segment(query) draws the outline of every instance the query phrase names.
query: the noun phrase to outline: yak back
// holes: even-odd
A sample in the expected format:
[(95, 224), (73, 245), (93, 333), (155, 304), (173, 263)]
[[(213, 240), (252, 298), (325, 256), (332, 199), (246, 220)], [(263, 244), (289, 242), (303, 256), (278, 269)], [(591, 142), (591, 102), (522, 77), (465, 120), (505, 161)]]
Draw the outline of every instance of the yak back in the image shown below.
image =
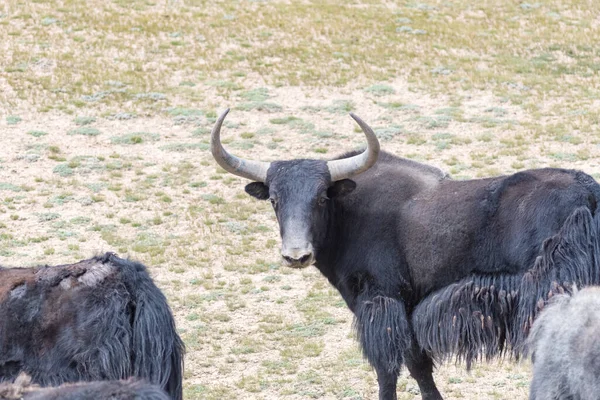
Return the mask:
[[(440, 169), (381, 152), (377, 162), (372, 168), (353, 178), (357, 184), (356, 191), (336, 200), (336, 232), (335, 251), (329, 253), (330, 265), (344, 265), (344, 271), (323, 271), (342, 293), (364, 291), (364, 284), (381, 285), (384, 291), (395, 293), (401, 292), (404, 298), (415, 304), (427, 293), (472, 274), (517, 273), (531, 268), (544, 240), (557, 233), (569, 215), (578, 207), (587, 207), (594, 214), (600, 200), (600, 187), (594, 179), (580, 171), (550, 168), (523, 171), (512, 175), (470, 180), (452, 180)], [(355, 151), (341, 157), (353, 156)]]
[(72, 264), (26, 268), (0, 268), (0, 343), (0, 382), (14, 379), (22, 371), (30, 375), (34, 383), (44, 386), (54, 386), (67, 382), (122, 379), (137, 376), (159, 385), (175, 399), (181, 398), (182, 357), (184, 346), (176, 331), (171, 312), (163, 295), (153, 282), (142, 264), (122, 259), (111, 253), (106, 254)]

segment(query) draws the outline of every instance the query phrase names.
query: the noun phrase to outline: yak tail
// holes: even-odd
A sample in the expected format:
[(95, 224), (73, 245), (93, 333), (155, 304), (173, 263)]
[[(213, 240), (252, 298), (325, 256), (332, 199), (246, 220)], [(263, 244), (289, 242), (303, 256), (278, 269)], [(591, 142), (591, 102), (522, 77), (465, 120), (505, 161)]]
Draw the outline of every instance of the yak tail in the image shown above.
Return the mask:
[(438, 362), (456, 357), (456, 362), (465, 361), (469, 369), (474, 361), (509, 354), (517, 359), (526, 354), (527, 336), (535, 318), (553, 295), (572, 292), (574, 288), (600, 284), (600, 214), (593, 217), (588, 208), (582, 207), (575, 210), (566, 220), (558, 234), (546, 240), (537, 259), (531, 269), (520, 274), (476, 274), (431, 293), (417, 305), (412, 314), (412, 324), (416, 339), (421, 348)]
[(398, 374), (404, 361), (404, 352), (410, 348), (411, 337), (407, 314), (403, 302), (389, 297), (377, 296), (360, 302), (355, 312), (354, 326), (360, 343), (363, 355), (376, 370)]
[(566, 293), (571, 295), (577, 287), (581, 288), (590, 285), (598, 285), (600, 281), (600, 250), (599, 235), (600, 229), (600, 214), (593, 217), (588, 209), (582, 207), (573, 212), (565, 222), (560, 232), (544, 242), (542, 253), (537, 259), (533, 268), (525, 273), (522, 280), (520, 290), (523, 294), (519, 299), (519, 313), (517, 317), (517, 325), (513, 331), (513, 353), (527, 355), (526, 340), (535, 318), (554, 295)]
[(145, 379), (149, 382), (158, 385), (166, 391), (173, 400), (182, 400), (183, 357), (185, 347), (177, 332), (172, 314), (165, 297), (152, 280), (143, 264), (136, 262), (122, 259), (111, 253), (110, 261), (121, 268), (123, 275), (127, 270), (128, 276), (123, 280), (132, 296), (131, 302), (132, 334), (132, 367), (133, 376)]

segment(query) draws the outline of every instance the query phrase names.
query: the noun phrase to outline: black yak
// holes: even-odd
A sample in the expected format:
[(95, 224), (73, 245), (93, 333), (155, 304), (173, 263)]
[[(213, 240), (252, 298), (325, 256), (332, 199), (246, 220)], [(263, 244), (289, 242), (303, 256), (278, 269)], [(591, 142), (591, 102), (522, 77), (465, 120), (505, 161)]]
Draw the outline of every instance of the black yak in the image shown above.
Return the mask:
[(377, 373), (380, 399), (395, 399), (398, 373), (404, 363), (418, 384), (424, 400), (442, 399), (432, 376), (433, 360), (447, 358), (451, 353), (470, 362), (482, 355), (490, 357), (502, 354), (509, 345), (517, 354), (541, 300), (542, 306), (549, 291), (569, 290), (568, 283), (587, 284), (598, 282), (597, 223), (593, 219), (600, 201), (600, 185), (590, 176), (580, 171), (550, 168), (523, 171), (512, 175), (456, 182), (439, 169), (382, 152), (374, 132), (359, 117), (351, 115), (366, 135), (367, 147), (363, 152), (351, 152), (329, 161), (306, 159), (267, 162), (242, 159), (227, 152), (220, 143), (220, 130), (228, 109), (218, 119), (212, 131), (211, 151), (218, 164), (230, 173), (252, 180), (244, 190), (254, 198), (271, 201), (280, 229), (282, 261), (290, 267), (301, 268), (314, 264), (339, 292), (355, 316), (355, 325), (363, 353)]
[(173, 399), (180, 400), (182, 396), (182, 375), (184, 346), (177, 332), (172, 314), (163, 293), (155, 286), (143, 264), (119, 258), (116, 254), (109, 253), (73, 264), (28, 268), (0, 268), (0, 382), (13, 381), (22, 371), (31, 376), (33, 383), (43, 386), (56, 386), (67, 382), (113, 380), (135, 377), (143, 379), (164, 389)]
[(46, 388), (31, 384), (31, 377), (23, 373), (19, 375), (14, 383), (6, 383), (0, 384), (0, 399), (3, 400), (169, 400), (169, 396), (161, 389), (156, 385), (152, 385), (140, 380), (132, 378), (127, 380), (111, 381), (98, 381), (88, 382), (68, 383), (55, 387), (46, 387)]
[(571, 295), (565, 294), (554, 296), (547, 307), (542, 311), (535, 321), (527, 342), (533, 357), (533, 378), (530, 389), (530, 400), (559, 400), (566, 399), (589, 400), (598, 400), (600, 396), (600, 322), (600, 287), (587, 287)]

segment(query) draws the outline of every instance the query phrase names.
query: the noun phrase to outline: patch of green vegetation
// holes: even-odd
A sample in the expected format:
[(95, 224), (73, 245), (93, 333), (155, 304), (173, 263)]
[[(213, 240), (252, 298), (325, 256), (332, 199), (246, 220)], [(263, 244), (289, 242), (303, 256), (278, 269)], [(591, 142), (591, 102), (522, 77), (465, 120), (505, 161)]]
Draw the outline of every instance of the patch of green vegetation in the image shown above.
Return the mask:
[(276, 130), (270, 127), (260, 127), (256, 132), (257, 135), (267, 135), (272, 134), (276, 132)]
[(10, 183), (4, 182), (0, 182), (0, 190), (9, 190), (14, 192), (18, 192), (22, 190), (22, 188), (16, 185)]
[(95, 117), (85, 116), (77, 116), (74, 121), (76, 125), (81, 126), (83, 126), (91, 124), (97, 121)]
[(86, 183), (84, 186), (91, 190), (92, 192), (97, 193), (104, 189), (108, 186), (106, 183), (99, 182), (97, 183)]
[(15, 125), (22, 121), (22, 118), (18, 116), (10, 115), (6, 117), (6, 121), (7, 125)]
[(47, 201), (51, 204), (53, 204), (62, 205), (71, 201), (75, 199), (74, 198), (71, 193), (65, 193), (63, 194), (54, 196)]
[(452, 117), (445, 115), (430, 116), (432, 117), (424, 116), (418, 117), (417, 120), (427, 129), (447, 128), (452, 120)]
[(31, 130), (26, 133), (28, 134), (35, 137), (39, 137), (47, 135), (48, 133), (44, 131), (38, 130)]
[(143, 93), (137, 93), (135, 96), (136, 99), (141, 100), (150, 100), (155, 102), (163, 100), (166, 100), (166, 96), (164, 93), (156, 92), (147, 92)]
[(38, 221), (41, 222), (46, 222), (58, 219), (59, 217), (60, 219), (60, 214), (56, 213), (41, 213), (43, 214), (38, 214)]
[(70, 176), (74, 174), (74, 170), (67, 164), (58, 164), (53, 168), (53, 172), (63, 177), (65, 177)]
[(158, 147), (162, 150), (172, 152), (185, 152), (189, 150), (197, 150), (195, 149), (204, 150), (208, 150), (210, 147), (210, 145), (206, 143), (201, 142), (199, 143), (175, 143)]
[(196, 128), (193, 132), (192, 130), (192, 136), (204, 136), (210, 134), (211, 130), (210, 128), (206, 127), (198, 127), (200, 128)]
[(207, 84), (214, 87), (227, 90), (231, 90), (235, 91), (243, 89), (240, 85), (234, 82), (221, 80), (216, 80), (214, 81), (208, 81)]
[(160, 135), (155, 133), (143, 132), (133, 132), (125, 135), (115, 136), (111, 137), (111, 143), (116, 144), (121, 144), (128, 145), (139, 144), (147, 142), (154, 142), (160, 140)]
[(86, 225), (90, 223), (91, 222), (91, 218), (82, 216), (72, 218), (69, 222), (72, 224), (77, 225)]
[(222, 198), (213, 194), (206, 194), (202, 196), (203, 199), (207, 201), (211, 204), (224, 204), (225, 202), (226, 201)]
[(165, 111), (171, 116), (187, 116), (185, 117), (194, 116), (200, 116), (204, 115), (203, 111), (197, 109), (193, 109), (177, 107), (172, 107), (174, 108), (169, 108)]
[(247, 101), (254, 102), (263, 102), (270, 98), (269, 92), (267, 88), (262, 87), (240, 93), (240, 97), (241, 97)]
[(376, 96), (384, 96), (394, 94), (395, 92), (394, 88), (388, 85), (384, 84), (375, 84), (364, 89), (365, 92), (372, 94)]
[(69, 135), (77, 135), (92, 136), (96, 136), (101, 134), (101, 132), (96, 128), (85, 126), (83, 126), (78, 128), (70, 130), (66, 133)]
[(274, 112), (278, 112), (282, 110), (282, 107), (278, 104), (270, 102), (260, 101), (249, 101), (251, 102), (246, 102), (239, 105), (235, 107), (235, 109), (245, 111), (257, 111)]
[(380, 140), (384, 141), (388, 141), (395, 137), (397, 135), (401, 134), (403, 131), (403, 127), (399, 125), (393, 125), (388, 127), (382, 128), (375, 128), (374, 131), (376, 135)]
[(350, 100), (334, 100), (330, 105), (325, 107), (325, 110), (331, 113), (338, 114), (346, 114), (355, 110), (355, 103)]
[(571, 153), (561, 152), (557, 152), (555, 153), (551, 153), (550, 156), (552, 158), (559, 161), (564, 161), (573, 162), (578, 160), (579, 156), (577, 154)]
[(398, 102), (377, 102), (376, 104), (387, 109), (395, 110), (399, 110), (403, 108), (405, 105), (404, 103)]
[(300, 118), (292, 116), (288, 116), (286, 117), (278, 118), (274, 118), (269, 120), (270, 123), (279, 125), (292, 123), (293, 122), (301, 120)]

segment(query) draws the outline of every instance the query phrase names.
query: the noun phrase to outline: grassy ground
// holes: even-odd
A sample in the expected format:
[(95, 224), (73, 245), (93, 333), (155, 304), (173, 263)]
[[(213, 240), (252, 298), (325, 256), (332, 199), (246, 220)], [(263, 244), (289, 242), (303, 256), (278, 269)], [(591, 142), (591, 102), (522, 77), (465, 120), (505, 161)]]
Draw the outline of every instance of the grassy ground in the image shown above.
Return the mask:
[[(268, 160), (295, 157), (327, 158), (363, 144), (363, 136), (346, 113), (352, 110), (375, 128), (385, 150), (436, 165), (458, 179), (495, 175), (532, 167), (551, 166), (579, 168), (599, 178), (600, 52), (598, 47), (600, 3), (590, 1), (500, 2), (438, 1), (190, 1), (6, 0), (0, 6), (0, 132), (0, 264), (21, 265), (75, 261), (109, 249), (151, 265), (152, 275), (168, 296), (187, 346), (185, 399), (306, 399), (370, 399), (376, 397), (376, 377), (361, 357), (351, 331), (352, 317), (337, 294), (314, 268), (296, 272), (279, 266), (279, 234), (270, 205), (250, 199), (243, 191), (244, 181), (219, 169), (208, 152), (208, 135), (218, 112), (233, 107), (223, 130), (223, 142), (239, 156)], [(441, 365), (435, 378), (447, 399), (526, 399), (530, 375), (529, 364), (496, 363), (480, 365), (467, 375), (462, 366)], [(419, 398), (415, 382), (404, 373), (397, 388), (400, 399)]]

